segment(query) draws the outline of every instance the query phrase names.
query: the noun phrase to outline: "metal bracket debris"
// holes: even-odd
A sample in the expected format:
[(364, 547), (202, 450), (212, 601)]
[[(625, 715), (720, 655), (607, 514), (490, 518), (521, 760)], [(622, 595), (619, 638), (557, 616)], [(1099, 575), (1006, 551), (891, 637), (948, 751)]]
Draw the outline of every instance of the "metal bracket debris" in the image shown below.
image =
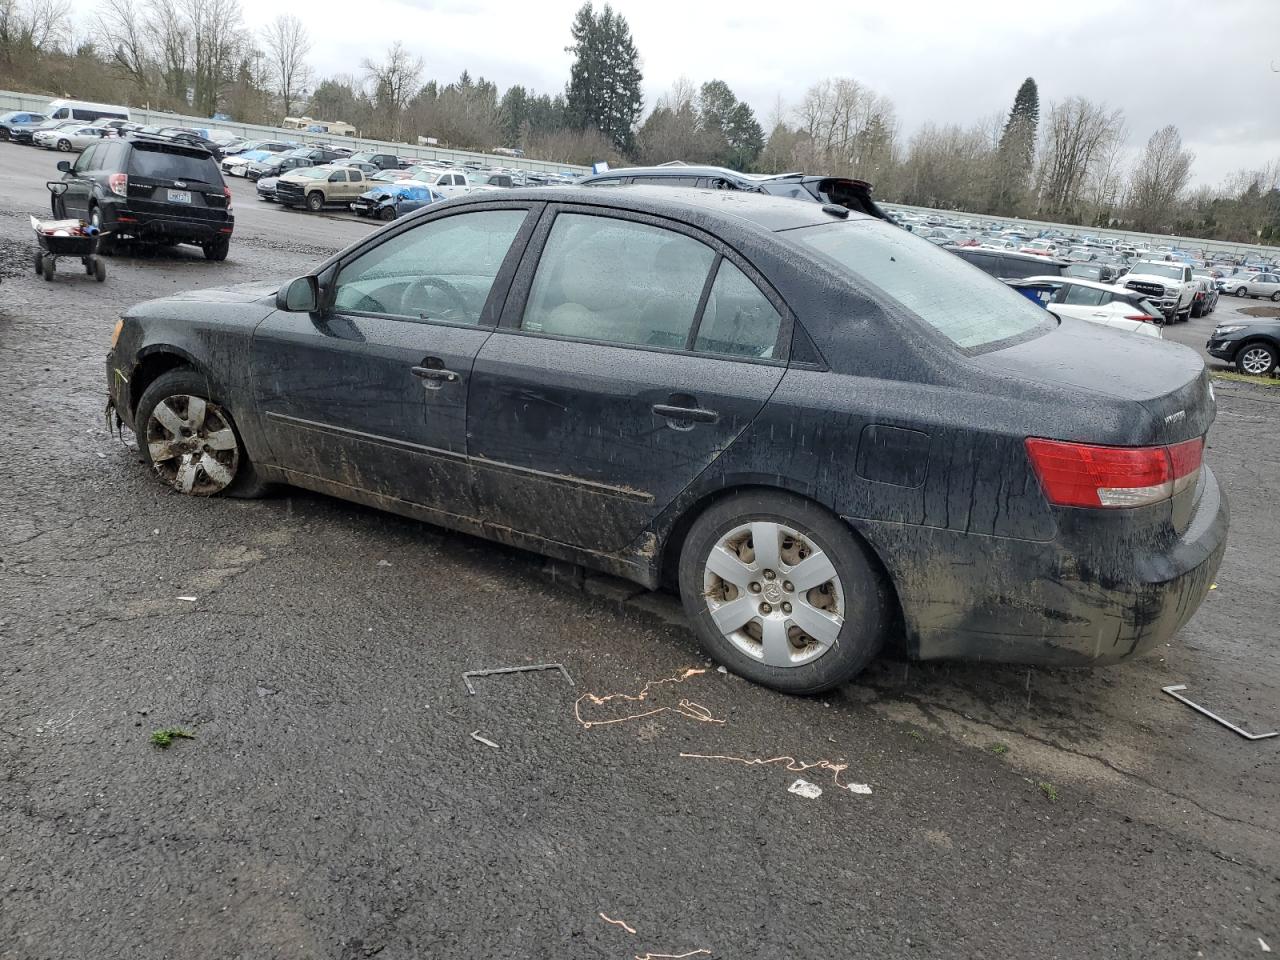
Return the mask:
[(470, 679), (475, 677), (547, 670), (558, 670), (570, 686), (575, 686), (574, 682), (563, 665), (559, 663), (543, 663), (533, 665), (469, 671), (463, 673), (462, 675), (469, 694), (474, 695), (476, 691)]
[(1210, 711), (1202, 706), (1177, 693), (1188, 688), (1186, 684), (1178, 684), (1163, 687), (1162, 691), (1248, 740), (1260, 740), (1280, 736), (1280, 731), (1258, 734), (1251, 733), (1235, 725)]

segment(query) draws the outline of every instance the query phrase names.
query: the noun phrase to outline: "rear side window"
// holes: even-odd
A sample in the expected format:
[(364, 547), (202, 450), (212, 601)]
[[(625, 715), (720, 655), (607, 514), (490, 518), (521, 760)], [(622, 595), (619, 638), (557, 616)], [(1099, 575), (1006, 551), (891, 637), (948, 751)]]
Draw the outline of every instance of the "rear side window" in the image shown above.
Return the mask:
[(1079, 284), (1069, 284), (1062, 302), (1067, 305), (1090, 306), (1097, 306), (1102, 304), (1106, 295), (1105, 291), (1083, 286)]
[(691, 187), (698, 185), (698, 177), (691, 177), (651, 175), (652, 176), (636, 176), (631, 179), (632, 185), (649, 185)]
[(694, 345), (696, 351), (723, 355), (767, 359), (774, 357), (781, 320), (780, 314), (749, 278), (730, 261), (722, 259), (699, 326)]
[(220, 184), (222, 180), (217, 165), (211, 156), (195, 154), (148, 145), (135, 144), (132, 153), (129, 173), (139, 177), (178, 180)]
[(1045, 263), (1029, 262), (1010, 257), (1000, 257), (999, 277), (1013, 279), (1020, 279), (1035, 276), (1056, 274), (1057, 270), (1047, 269)]
[(826, 259), (836, 270), (859, 286), (872, 285), (963, 349), (973, 349), (1050, 330), (1048, 315), (1023, 296), (993, 278), (971, 270), (954, 255), (883, 221), (861, 221), (825, 224), (783, 233)]
[(560, 214), (555, 220), (536, 272), (522, 322), (523, 330), (590, 340), (681, 349), (686, 345), (714, 256), (711, 248), (682, 234), (636, 222), (579, 214)]
[(993, 255), (962, 251), (957, 254), (971, 264), (992, 276), (999, 276), (999, 258)]

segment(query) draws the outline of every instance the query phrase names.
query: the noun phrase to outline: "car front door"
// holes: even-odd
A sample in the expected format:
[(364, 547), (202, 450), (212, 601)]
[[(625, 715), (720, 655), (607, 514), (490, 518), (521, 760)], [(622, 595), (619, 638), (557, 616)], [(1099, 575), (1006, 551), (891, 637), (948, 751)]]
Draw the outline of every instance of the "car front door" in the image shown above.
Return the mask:
[(566, 207), (545, 215), (509, 295), (501, 326), (482, 347), (473, 372), (468, 406), (469, 442), (478, 501), (486, 524), (602, 553), (615, 553), (642, 539), (651, 522), (731, 444), (759, 412), (782, 378), (790, 330), (774, 294), (764, 294), (751, 268), (715, 239), (659, 220), (584, 207)]
[(537, 204), (502, 204), (449, 212), (389, 233), (323, 272), (321, 282), (328, 309), (315, 314), (276, 311), (260, 324), (253, 337), (252, 369), (257, 406), (273, 462), (295, 475), (303, 486), (308, 477), (425, 507), (445, 515), (475, 518), (467, 451), (467, 395), (474, 357), (495, 326), (515, 265), (531, 231)]
[(89, 202), (93, 187), (92, 172), (103, 168), (99, 160), (104, 154), (108, 154), (112, 145), (105, 143), (95, 143), (86, 148), (75, 160), (71, 173), (63, 179), (69, 184), (62, 198), (62, 208), (68, 218), (87, 219)]

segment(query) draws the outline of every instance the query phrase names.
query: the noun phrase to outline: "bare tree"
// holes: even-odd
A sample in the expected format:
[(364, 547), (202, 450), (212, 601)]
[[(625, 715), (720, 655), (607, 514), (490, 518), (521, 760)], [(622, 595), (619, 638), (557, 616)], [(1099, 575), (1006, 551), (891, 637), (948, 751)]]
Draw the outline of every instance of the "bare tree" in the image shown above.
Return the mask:
[(143, 23), (143, 14), (132, 0), (107, 0), (96, 19), (98, 34), (109, 48), (109, 56), (114, 66), (130, 80), (138, 94), (145, 96), (151, 87), (153, 60), (149, 38)]
[(269, 73), (281, 98), (284, 115), (291, 116), (293, 103), (300, 98), (301, 92), (309, 83), (311, 72), (306, 60), (311, 50), (311, 40), (302, 22), (292, 15), (284, 14), (276, 18), (262, 33), (269, 59)]
[(63, 37), (70, 18), (71, 0), (0, 0), (0, 66), (11, 67), (31, 60), (52, 49)]
[(1115, 141), (1123, 139), (1123, 113), (1119, 110), (1109, 111), (1105, 104), (1095, 103), (1083, 97), (1072, 97), (1051, 106), (1048, 119), (1043, 129), (1042, 161), (1037, 179), (1042, 212), (1050, 216), (1072, 218), (1077, 216), (1084, 184), (1098, 161)]
[(361, 64), (367, 81), (372, 88), (371, 93), (383, 132), (395, 140), (401, 139), (404, 112), (410, 100), (418, 90), (424, 63), (420, 56), (412, 55), (404, 48), (400, 41), (396, 41), (388, 51), (384, 59), (377, 63), (366, 57)]
[(1194, 154), (1183, 148), (1180, 134), (1174, 125), (1170, 124), (1157, 131), (1151, 136), (1130, 180), (1129, 207), (1136, 228), (1145, 232), (1168, 227), (1173, 208), (1189, 180)]

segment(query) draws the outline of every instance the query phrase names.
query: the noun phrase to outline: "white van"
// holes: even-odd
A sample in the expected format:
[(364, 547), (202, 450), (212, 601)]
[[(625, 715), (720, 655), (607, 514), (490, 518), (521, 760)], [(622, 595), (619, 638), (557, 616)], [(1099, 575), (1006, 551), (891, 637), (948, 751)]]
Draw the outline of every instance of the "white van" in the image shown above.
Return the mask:
[(102, 119), (130, 120), (129, 107), (116, 105), (60, 99), (51, 101), (45, 111), (48, 118), (54, 120), (73, 120), (92, 121)]

